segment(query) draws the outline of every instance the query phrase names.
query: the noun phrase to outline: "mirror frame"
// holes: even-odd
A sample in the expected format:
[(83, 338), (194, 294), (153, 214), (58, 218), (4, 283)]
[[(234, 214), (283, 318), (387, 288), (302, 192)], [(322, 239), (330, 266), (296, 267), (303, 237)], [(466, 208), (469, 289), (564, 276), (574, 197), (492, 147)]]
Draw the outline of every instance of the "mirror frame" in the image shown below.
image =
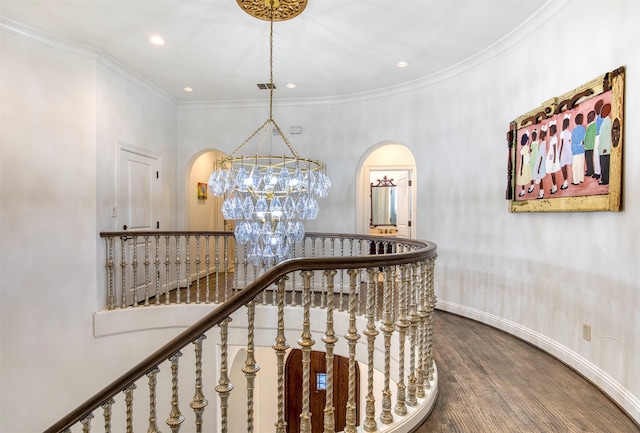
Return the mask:
[(391, 224), (393, 223), (385, 224), (373, 224), (373, 216), (374, 212), (373, 205), (373, 188), (395, 188), (397, 185), (393, 183), (393, 179), (389, 179), (386, 175), (381, 179), (377, 179), (377, 183), (375, 185), (372, 181), (370, 184), (370, 227), (373, 228), (381, 226), (392, 226), (394, 227), (398, 224)]

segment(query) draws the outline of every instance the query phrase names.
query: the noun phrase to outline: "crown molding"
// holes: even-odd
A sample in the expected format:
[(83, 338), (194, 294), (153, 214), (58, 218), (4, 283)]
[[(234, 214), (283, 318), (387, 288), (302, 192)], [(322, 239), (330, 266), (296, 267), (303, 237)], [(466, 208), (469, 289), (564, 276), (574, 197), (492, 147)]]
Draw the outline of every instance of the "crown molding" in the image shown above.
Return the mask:
[(23, 24), (0, 15), (0, 29), (9, 32), (26, 39), (57, 49), (76, 55), (94, 59), (97, 59), (101, 52), (95, 48), (66, 40), (49, 34)]
[(176, 109), (178, 108), (178, 101), (161, 89), (150, 82), (146, 79), (129, 68), (105, 52), (101, 52), (96, 61), (99, 64), (109, 69), (119, 75), (124, 77), (139, 87), (155, 95)]
[[(526, 20), (522, 21), (516, 28), (491, 45), (454, 65), (430, 75), (411, 81), (388, 87), (364, 92), (315, 98), (281, 98), (273, 102), (280, 106), (294, 106), (327, 105), (343, 104), (385, 98), (411, 92), (434, 85), (452, 78), (478, 66), (510, 49), (545, 24), (573, 0), (548, 0), (539, 9)], [(178, 102), (178, 110), (241, 108), (268, 106), (268, 101), (201, 101), (199, 102)]]
[(126, 78), (133, 83), (159, 97), (169, 104), (174, 108), (178, 108), (178, 102), (164, 91), (151, 83), (143, 77), (139, 75), (104, 51), (92, 47), (67, 40), (41, 31), (0, 15), (0, 29), (16, 35), (25, 39), (59, 50), (75, 55), (91, 59), (95, 62)]
[[(440, 83), (474, 68), (499, 55), (523, 40), (551, 19), (562, 9), (569, 4), (572, 0), (548, 0), (538, 10), (509, 33), (485, 49), (447, 68), (430, 75), (411, 81), (388, 87), (359, 93), (312, 98), (280, 98), (273, 102), (275, 106), (292, 107), (342, 104), (374, 100), (413, 92)], [(180, 102), (103, 51), (56, 37), (24, 25), (0, 15), (0, 28), (33, 41), (74, 54), (94, 59), (98, 63), (128, 78), (142, 87), (159, 96), (178, 110), (195, 110), (263, 108), (269, 105), (269, 100), (232, 100)]]

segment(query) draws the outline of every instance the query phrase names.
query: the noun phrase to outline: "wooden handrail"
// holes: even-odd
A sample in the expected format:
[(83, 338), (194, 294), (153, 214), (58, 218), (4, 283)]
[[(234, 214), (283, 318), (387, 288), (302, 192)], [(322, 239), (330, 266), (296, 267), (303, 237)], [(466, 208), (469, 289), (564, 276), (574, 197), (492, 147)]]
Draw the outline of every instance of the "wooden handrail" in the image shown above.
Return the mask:
[[(368, 267), (382, 267), (399, 265), (423, 261), (436, 256), (436, 244), (413, 239), (402, 238), (402, 243), (413, 246), (414, 250), (400, 253), (354, 256), (295, 258), (284, 261), (271, 268), (213, 311), (175, 337), (159, 349), (147, 357), (44, 431), (44, 433), (61, 433), (83, 419), (96, 409), (105, 403), (113, 396), (125, 389), (166, 360), (228, 317), (276, 282), (291, 272), (338, 269), (356, 269)], [(156, 231), (141, 232), (137, 231), (124, 231), (122, 232), (100, 232), (101, 237), (139, 236), (194, 235), (234, 236), (232, 232)], [(307, 233), (306, 237), (358, 239), (363, 240), (398, 242), (398, 238), (364, 235), (355, 235), (320, 233)]]

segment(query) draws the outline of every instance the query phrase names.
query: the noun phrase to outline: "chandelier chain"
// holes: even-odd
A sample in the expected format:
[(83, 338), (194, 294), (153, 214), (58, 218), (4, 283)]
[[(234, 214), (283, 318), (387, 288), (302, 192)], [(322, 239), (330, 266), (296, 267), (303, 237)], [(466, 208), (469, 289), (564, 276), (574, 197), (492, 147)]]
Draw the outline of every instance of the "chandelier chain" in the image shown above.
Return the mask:
[(272, 119), (268, 119), (258, 128), (244, 141), (232, 152), (229, 154), (228, 158), (233, 158), (238, 151), (250, 141), (268, 124), (273, 122), (273, 120)]
[[(274, 22), (281, 0), (261, 0), (262, 5), (270, 5), (269, 66), (269, 118), (230, 154), (216, 162), (207, 185), (214, 196), (225, 197), (221, 207), (224, 220), (235, 220), (234, 236), (239, 245), (243, 245), (248, 260), (256, 267), (268, 267), (292, 257), (295, 252), (294, 245), (304, 239), (305, 233), (303, 221), (316, 219), (319, 209), (317, 199), (325, 197), (331, 185), (324, 163), (309, 159), (301, 158), (273, 118), (274, 74), (273, 70), (274, 38)], [(277, 134), (283, 140), (292, 156), (273, 156), (271, 148), (268, 154), (260, 153), (268, 136), (270, 144)], [(239, 150), (252, 140), (259, 141), (256, 156), (236, 156)]]
[(300, 157), (296, 151), (293, 146), (285, 135), (278, 126), (273, 118), (273, 93), (274, 89), (273, 70), (273, 45), (274, 8), (274, 2), (275, 1), (271, 0), (270, 17), (270, 61), (269, 65), (270, 77), (270, 84), (269, 88), (270, 90), (269, 115), (269, 119), (280, 135), (287, 146), (289, 150), (296, 157)]
[(275, 121), (273, 117), (273, 92), (274, 88), (273, 69), (273, 36), (274, 12), (273, 0), (271, 0), (270, 17), (269, 64), (270, 81), (269, 92), (269, 118), (233, 151), (229, 154), (229, 158), (231, 158), (243, 147), (249, 142), (264, 128), (270, 123), (277, 131), (291, 153), (297, 158), (300, 157), (298, 153), (285, 135)]
[(270, 85), (269, 87), (270, 91), (270, 95), (269, 100), (270, 98), (269, 109), (269, 119), (273, 121), (273, 92), (274, 88), (273, 73), (273, 23), (274, 25), (273, 16), (273, 0), (271, 0), (270, 17), (270, 61), (269, 65), (270, 77)]

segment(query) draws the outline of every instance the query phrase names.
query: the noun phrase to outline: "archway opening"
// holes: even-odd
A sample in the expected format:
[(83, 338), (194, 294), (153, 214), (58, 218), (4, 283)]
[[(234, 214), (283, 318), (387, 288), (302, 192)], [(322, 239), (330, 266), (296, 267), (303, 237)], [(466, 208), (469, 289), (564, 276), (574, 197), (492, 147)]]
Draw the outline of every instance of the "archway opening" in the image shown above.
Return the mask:
[(371, 185), (386, 176), (389, 179), (393, 178), (396, 186), (400, 185), (396, 193), (397, 219), (394, 225), (386, 225), (387, 233), (384, 232), (385, 227), (381, 226), (382, 234), (393, 235), (415, 238), (416, 234), (416, 217), (415, 213), (417, 196), (416, 189), (416, 179), (417, 173), (415, 159), (410, 149), (403, 144), (388, 142), (373, 146), (362, 156), (357, 178), (357, 199), (356, 226), (358, 233), (377, 234), (380, 229), (372, 221), (373, 210)]
[(210, 194), (207, 183), (214, 166), (215, 162), (225, 156), (222, 152), (211, 150), (203, 153), (196, 157), (188, 171), (187, 176), (185, 192), (187, 196), (186, 200), (188, 212), (187, 219), (187, 229), (201, 231), (221, 231), (227, 229), (225, 226), (225, 221), (222, 215), (221, 208), (223, 199)]

